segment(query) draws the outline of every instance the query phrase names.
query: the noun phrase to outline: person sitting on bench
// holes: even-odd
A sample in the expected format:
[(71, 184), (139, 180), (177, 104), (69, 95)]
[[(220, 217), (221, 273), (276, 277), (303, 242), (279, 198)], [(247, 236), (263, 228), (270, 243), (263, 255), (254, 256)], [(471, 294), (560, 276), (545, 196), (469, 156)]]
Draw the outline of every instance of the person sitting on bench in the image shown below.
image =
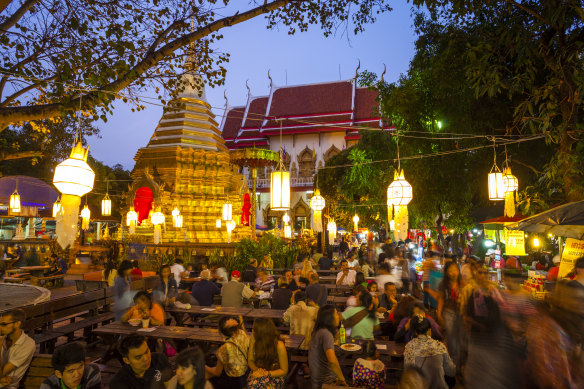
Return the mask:
[(57, 348), (52, 356), (52, 366), (55, 370), (53, 375), (46, 378), (39, 389), (101, 389), (102, 382), (100, 370), (97, 365), (85, 363), (85, 348), (80, 342), (74, 342), (63, 345)]
[(20, 381), (25, 374), (32, 360), (36, 347), (34, 340), (24, 333), (21, 327), (25, 319), (25, 313), (20, 308), (9, 312), (0, 313), (0, 387), (5, 388), (17, 388)]
[(54, 253), (52, 254), (51, 254), (49, 266), (51, 266), (51, 268), (43, 275), (46, 277), (58, 275), (63, 275), (67, 272), (68, 268), (66, 262), (56, 254)]

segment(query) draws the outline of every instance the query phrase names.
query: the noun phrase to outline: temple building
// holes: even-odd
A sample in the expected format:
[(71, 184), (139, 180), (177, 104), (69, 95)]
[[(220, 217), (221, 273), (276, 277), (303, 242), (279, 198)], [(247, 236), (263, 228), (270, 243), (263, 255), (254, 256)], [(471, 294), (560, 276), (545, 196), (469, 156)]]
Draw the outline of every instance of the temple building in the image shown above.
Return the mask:
[[(227, 147), (231, 150), (242, 148), (267, 148), (276, 152), (283, 148), (285, 166), (291, 173), (291, 198), (290, 221), (298, 228), (302, 226), (310, 226), (311, 216), (309, 201), (313, 191), (313, 179), (316, 169), (323, 167), (326, 161), (346, 148), (356, 144), (360, 138), (359, 127), (383, 128), (379, 107), (377, 91), (357, 86), (356, 78), (349, 80), (290, 86), (276, 86), (271, 82), (268, 96), (253, 96), (248, 87), (248, 97), (245, 105), (232, 107), (226, 103), (221, 129)], [(281, 225), (282, 212), (275, 212), (270, 209), (269, 189), (270, 185), (270, 171), (267, 167), (258, 173), (257, 206), (257, 225)], [(242, 173), (249, 179), (249, 171), (242, 169)]]
[[(204, 85), (199, 76), (191, 71), (184, 75), (183, 82), (186, 88), (165, 107), (163, 115), (147, 145), (138, 150), (134, 158), (136, 162), (132, 174), (134, 181), (130, 188), (126, 212), (133, 206), (138, 215), (139, 224), (135, 233), (145, 235), (153, 234), (154, 229), (148, 218), (152, 211), (160, 210), (165, 216), (161, 242), (227, 243), (226, 223), (222, 222), (220, 228), (216, 224), (217, 219), (222, 219), (222, 208), (224, 203), (229, 202), (233, 203), (233, 219), (238, 221), (241, 214), (243, 194), (247, 192), (247, 183), (242, 175), (238, 173), (238, 168), (230, 163), (229, 151), (219, 129), (210, 105), (206, 99)], [(183, 218), (183, 228), (174, 228), (171, 213), (176, 206)], [(234, 239), (250, 235), (251, 231), (248, 227), (236, 227)]]

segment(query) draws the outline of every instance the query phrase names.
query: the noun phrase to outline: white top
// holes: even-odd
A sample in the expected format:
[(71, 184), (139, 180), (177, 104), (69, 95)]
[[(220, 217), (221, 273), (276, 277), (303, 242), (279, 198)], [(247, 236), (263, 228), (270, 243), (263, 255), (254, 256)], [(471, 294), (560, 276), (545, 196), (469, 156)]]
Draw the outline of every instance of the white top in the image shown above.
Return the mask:
[(358, 266), (359, 266), (359, 261), (356, 257), (353, 261), (349, 261), (348, 264), (349, 268), (354, 268)]
[[(343, 280), (342, 284), (340, 285), (347, 286), (352, 286), (355, 284), (356, 276), (356, 271), (354, 270), (349, 270), (348, 273)], [(338, 283), (338, 282), (341, 278), (343, 274), (343, 270), (337, 274), (336, 282)]]
[(177, 283), (177, 285), (179, 285), (181, 281), (181, 274), (186, 271), (183, 265), (178, 263), (174, 263), (170, 268), (175, 280)]
[(12, 383), (6, 387), (9, 388), (17, 388), (19, 382), (26, 372), (32, 360), (36, 347), (34, 340), (23, 332), (16, 342), (7, 351), (5, 341), (5, 337), (0, 338), (0, 367), (4, 367), (8, 362), (17, 367), (12, 371), (7, 376), (12, 377)]
[(223, 267), (218, 267), (215, 272), (215, 276), (221, 278), (216, 281), (222, 284), (229, 281), (228, 279), (228, 275), (226, 269)]

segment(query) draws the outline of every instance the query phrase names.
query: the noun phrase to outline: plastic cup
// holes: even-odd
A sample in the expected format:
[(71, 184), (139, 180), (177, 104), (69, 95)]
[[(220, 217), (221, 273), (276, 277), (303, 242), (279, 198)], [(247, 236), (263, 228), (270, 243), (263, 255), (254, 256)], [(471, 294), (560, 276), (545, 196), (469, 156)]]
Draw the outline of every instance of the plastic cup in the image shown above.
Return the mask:
[(148, 318), (146, 319), (142, 319), (142, 328), (147, 328), (149, 327), (149, 323), (150, 319)]

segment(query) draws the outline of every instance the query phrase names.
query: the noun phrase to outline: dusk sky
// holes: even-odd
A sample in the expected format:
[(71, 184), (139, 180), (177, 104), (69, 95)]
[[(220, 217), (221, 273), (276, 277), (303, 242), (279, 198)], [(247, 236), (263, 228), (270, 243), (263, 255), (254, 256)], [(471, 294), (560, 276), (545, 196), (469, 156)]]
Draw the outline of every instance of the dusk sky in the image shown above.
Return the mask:
[[(339, 64), (341, 79), (348, 79), (354, 76), (358, 58), (361, 62), (361, 69), (381, 73), (384, 62), (387, 66), (386, 81), (396, 81), (400, 74), (406, 72), (414, 50), (415, 37), (410, 9), (411, 5), (402, 0), (394, 5), (393, 11), (380, 17), (375, 24), (367, 26), (364, 33), (350, 36), (350, 41), (344, 36), (332, 36), (326, 39), (318, 27), (313, 27), (307, 32), (290, 36), (284, 31), (266, 30), (266, 20), (261, 17), (221, 31), (225, 37), (216, 44), (216, 48), (231, 55), (230, 62), (226, 64), (227, 72), (225, 85), (214, 89), (206, 87), (207, 99), (217, 116), (216, 121), (221, 124), (224, 102), (223, 93), (225, 89), (231, 106), (244, 105), (247, 97), (245, 82), (248, 78), (252, 95), (259, 96), (269, 94), (268, 68), (276, 85), (286, 85), (286, 73), (288, 85), (305, 84), (339, 80)], [(90, 152), (93, 157), (109, 165), (120, 163), (127, 169), (132, 169), (134, 164), (133, 158), (137, 150), (146, 145), (162, 114), (162, 107), (148, 105), (145, 111), (133, 113), (129, 106), (120, 101), (106, 123), (96, 123), (101, 130), (101, 138), (89, 138)], [(143, 93), (154, 97), (155, 93)]]

